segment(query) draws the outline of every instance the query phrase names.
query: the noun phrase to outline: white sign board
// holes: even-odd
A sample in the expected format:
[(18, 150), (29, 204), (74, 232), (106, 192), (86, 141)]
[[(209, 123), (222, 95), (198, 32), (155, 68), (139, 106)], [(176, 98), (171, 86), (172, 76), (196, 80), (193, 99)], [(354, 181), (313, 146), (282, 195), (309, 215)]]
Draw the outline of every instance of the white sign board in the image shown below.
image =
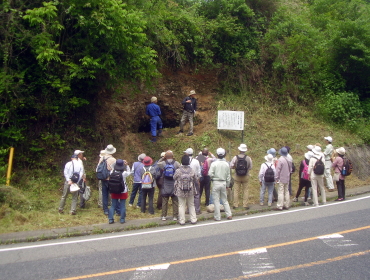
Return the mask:
[(244, 130), (244, 111), (218, 111), (218, 120), (217, 129), (230, 130)]

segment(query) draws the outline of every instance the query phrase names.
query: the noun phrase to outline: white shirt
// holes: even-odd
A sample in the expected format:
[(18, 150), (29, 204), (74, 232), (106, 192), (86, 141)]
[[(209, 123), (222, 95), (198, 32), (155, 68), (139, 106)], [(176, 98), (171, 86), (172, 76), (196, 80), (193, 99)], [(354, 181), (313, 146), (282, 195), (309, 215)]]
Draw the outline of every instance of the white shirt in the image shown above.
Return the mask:
[(190, 157), (190, 166), (193, 170), (194, 171), (196, 176), (198, 177), (196, 178), (200, 178), (201, 177), (201, 173), (200, 164), (198, 160), (192, 157)]
[(79, 178), (82, 179), (84, 169), (83, 168), (79, 162), (75, 159), (70, 160), (72, 161), (66, 163), (64, 170), (64, 176), (66, 180), (66, 181), (70, 181), (70, 179), (74, 172), (77, 173), (75, 172), (79, 173)]

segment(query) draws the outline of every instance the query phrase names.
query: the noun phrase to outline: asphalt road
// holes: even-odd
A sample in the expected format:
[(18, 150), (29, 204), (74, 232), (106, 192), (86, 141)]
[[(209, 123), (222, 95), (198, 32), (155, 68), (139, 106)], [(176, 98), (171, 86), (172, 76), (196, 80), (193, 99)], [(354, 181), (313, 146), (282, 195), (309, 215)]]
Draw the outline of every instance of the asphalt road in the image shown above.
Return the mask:
[(0, 279), (134, 279), (138, 280), (147, 279), (153, 280), (166, 279), (241, 279), (248, 278), (271, 279), (370, 279), (370, 196), (363, 195), (340, 202), (332, 202), (320, 207), (300, 207), (280, 212), (269, 212), (235, 218), (234, 220), (217, 222), (203, 221), (195, 225), (173, 226), (103, 235), (0, 246)]

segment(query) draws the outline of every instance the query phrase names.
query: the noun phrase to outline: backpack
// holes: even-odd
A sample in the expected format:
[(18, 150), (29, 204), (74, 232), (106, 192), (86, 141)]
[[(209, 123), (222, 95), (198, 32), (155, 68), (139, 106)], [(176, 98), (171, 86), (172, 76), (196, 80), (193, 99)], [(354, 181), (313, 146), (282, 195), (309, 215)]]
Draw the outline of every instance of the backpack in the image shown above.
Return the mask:
[(144, 167), (143, 166), (144, 172), (142, 176), (141, 183), (142, 181), (142, 189), (148, 189), (152, 188), (153, 178), (153, 177), (150, 171), (151, 170), (151, 166), (147, 169)]
[(325, 166), (321, 159), (323, 158), (321, 156), (319, 160), (318, 158), (313, 168), (314, 174), (319, 175), (323, 175), (325, 170)]
[(204, 176), (208, 176), (209, 166), (208, 160), (205, 160), (202, 166), (201, 175)]
[(163, 174), (164, 176), (164, 178), (168, 179), (173, 180), (173, 177), (175, 172), (174, 161), (171, 162), (171, 163), (166, 160), (165, 162), (166, 164), (164, 168)]
[(96, 173), (97, 179), (101, 180), (105, 180), (109, 177), (109, 173), (110, 173), (107, 167), (107, 164), (106, 159), (103, 158), (103, 159), (99, 164), (97, 167)]
[(192, 190), (194, 188), (193, 179), (191, 175), (192, 168), (183, 168), (181, 174), (181, 175), (177, 182), (178, 182), (180, 190), (181, 190), (184, 192), (188, 192)]
[(301, 179), (308, 180), (309, 180), (308, 168), (309, 166), (304, 159), (302, 162), (304, 166), (301, 174)]
[(353, 166), (351, 160), (347, 158), (343, 158), (343, 167), (341, 171), (341, 175), (343, 176), (347, 176), (351, 175), (351, 174), (353, 170)]
[(264, 177), (264, 181), (267, 182), (272, 183), (270, 182), (275, 182), (275, 173), (273, 169), (272, 168), (272, 163), (269, 167), (266, 162), (267, 170), (265, 172)]
[(123, 192), (124, 190), (124, 185), (122, 173), (121, 171), (113, 170), (114, 171), (110, 174), (110, 178), (108, 182), (108, 188), (110, 193), (118, 194)]
[(79, 178), (80, 176), (78, 172), (74, 172), (74, 164), (72, 159), (73, 171), (73, 173), (71, 177), (70, 176), (70, 180), (74, 183), (77, 183), (78, 182), (80, 178)]
[(235, 168), (237, 176), (243, 176), (247, 175), (248, 171), (248, 164), (246, 160), (246, 156), (245, 154), (243, 158), (241, 158), (237, 156), (237, 160)]

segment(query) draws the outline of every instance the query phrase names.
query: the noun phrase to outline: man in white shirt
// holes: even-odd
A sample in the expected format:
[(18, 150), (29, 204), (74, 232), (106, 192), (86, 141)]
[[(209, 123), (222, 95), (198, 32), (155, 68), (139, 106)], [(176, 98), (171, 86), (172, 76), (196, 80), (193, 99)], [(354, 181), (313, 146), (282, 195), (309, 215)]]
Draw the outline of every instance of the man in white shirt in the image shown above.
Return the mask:
[(83, 174), (83, 169), (81, 165), (77, 160), (77, 155), (73, 154), (71, 157), (71, 161), (66, 164), (64, 170), (64, 174), (65, 180), (63, 192), (59, 207), (59, 213), (63, 213), (64, 212), (64, 208), (66, 201), (67, 196), (70, 192), (72, 195), (72, 199), (71, 210), (70, 214), (73, 215), (77, 214), (76, 213), (76, 209), (78, 196), (78, 191), (71, 193), (70, 191), (70, 187), (73, 183), (71, 179), (71, 178), (74, 173), (78, 173), (79, 175), (79, 179), (77, 183), (77, 184), (82, 180)]
[(333, 141), (332, 137), (328, 136), (323, 138), (325, 139), (327, 145), (323, 153), (325, 157), (325, 171), (324, 175), (326, 182), (327, 187), (329, 192), (333, 192), (334, 191), (334, 187), (333, 180), (331, 173), (331, 164), (332, 166), (331, 158), (333, 151), (332, 141)]
[(194, 171), (197, 178), (195, 186), (197, 190), (197, 194), (194, 197), (194, 204), (196, 212), (197, 215), (201, 214), (200, 205), (200, 188), (199, 181), (201, 174), (200, 164), (198, 160), (194, 158), (193, 157), (193, 150), (192, 148), (188, 148), (184, 153), (189, 156), (190, 160), (190, 166), (193, 170)]
[(85, 208), (85, 199), (83, 198), (83, 194), (85, 190), (86, 182), (86, 173), (84, 167), (83, 160), (86, 160), (86, 156), (85, 158), (83, 154), (85, 152), (80, 150), (75, 150), (73, 155), (77, 155), (77, 160), (80, 164), (82, 168), (83, 172), (82, 180), (79, 181), (79, 185), (80, 189), (79, 194), (80, 205), (79, 203), (80, 208)]

